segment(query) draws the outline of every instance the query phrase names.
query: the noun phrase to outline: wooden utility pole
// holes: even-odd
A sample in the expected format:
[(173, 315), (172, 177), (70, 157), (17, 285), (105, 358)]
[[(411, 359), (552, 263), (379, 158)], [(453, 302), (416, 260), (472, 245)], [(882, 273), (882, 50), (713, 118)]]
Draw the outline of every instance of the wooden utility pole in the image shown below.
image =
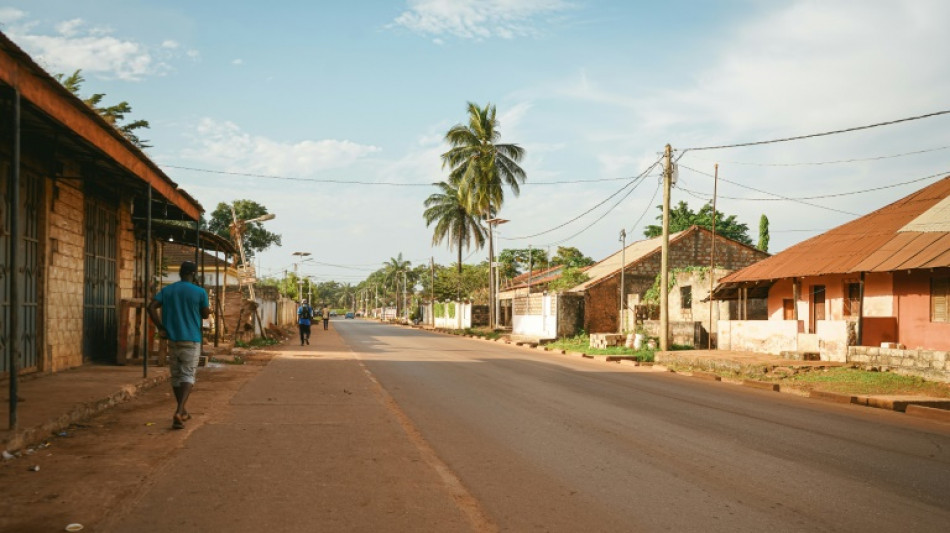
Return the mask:
[(663, 179), (663, 201), (662, 232), (660, 298), (660, 351), (666, 351), (669, 347), (669, 317), (668, 313), (669, 287), (669, 236), (670, 214), (670, 202), (672, 175), (673, 171), (672, 164), (672, 148), (668, 143), (665, 147)]
[(626, 233), (625, 229), (621, 229), (620, 233), (621, 249), (621, 254), (622, 258), (620, 276), (620, 293), (619, 297), (620, 301), (618, 333), (623, 334), (625, 323), (625, 312), (626, 308), (625, 301), (625, 252), (626, 244), (625, 246)]

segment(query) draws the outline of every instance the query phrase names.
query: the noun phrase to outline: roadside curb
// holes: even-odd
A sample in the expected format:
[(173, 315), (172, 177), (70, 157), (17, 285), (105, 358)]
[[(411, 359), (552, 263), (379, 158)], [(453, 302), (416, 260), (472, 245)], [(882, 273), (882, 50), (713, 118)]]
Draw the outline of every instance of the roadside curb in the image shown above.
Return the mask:
[(144, 392), (160, 384), (167, 382), (171, 377), (165, 373), (160, 375), (142, 379), (137, 382), (124, 385), (118, 390), (100, 399), (77, 404), (67, 412), (55, 418), (31, 427), (18, 429), (4, 441), (0, 443), (0, 449), (10, 451), (19, 450), (44, 439), (67, 428), (72, 424), (82, 421), (119, 404), (129, 401)]
[(912, 416), (945, 423), (950, 423), (950, 410), (924, 406), (922, 405), (911, 404), (906, 407), (905, 414)]

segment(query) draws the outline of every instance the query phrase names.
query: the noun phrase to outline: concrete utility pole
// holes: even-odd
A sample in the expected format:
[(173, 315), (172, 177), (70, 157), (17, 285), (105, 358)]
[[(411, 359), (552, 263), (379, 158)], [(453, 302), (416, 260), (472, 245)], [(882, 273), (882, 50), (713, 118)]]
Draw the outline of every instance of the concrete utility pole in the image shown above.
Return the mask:
[(710, 277), (709, 300), (709, 328), (707, 332), (707, 348), (711, 350), (712, 345), (713, 312), (714, 308), (712, 295), (714, 286), (715, 261), (716, 239), (716, 213), (717, 197), (718, 175), (718, 162), (714, 166), (714, 187), (713, 202), (712, 237), (710, 263)]
[(620, 240), (622, 244), (621, 253), (622, 258), (620, 276), (620, 299), (619, 322), (618, 333), (622, 334), (625, 326), (625, 312), (626, 308), (625, 301), (626, 290), (625, 289), (625, 244), (626, 234), (625, 229), (621, 229), (620, 234)]
[(663, 203), (662, 234), (660, 296), (660, 351), (666, 351), (669, 347), (669, 311), (668, 307), (669, 293), (669, 241), (670, 207), (671, 186), (673, 170), (672, 165), (672, 148), (668, 143), (665, 147), (663, 179)]

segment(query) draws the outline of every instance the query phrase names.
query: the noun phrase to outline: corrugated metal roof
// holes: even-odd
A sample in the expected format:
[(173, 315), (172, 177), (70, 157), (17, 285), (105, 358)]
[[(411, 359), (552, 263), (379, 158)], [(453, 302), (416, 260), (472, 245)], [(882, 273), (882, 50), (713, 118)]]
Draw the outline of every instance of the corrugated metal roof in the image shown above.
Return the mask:
[[(627, 267), (651, 254), (660, 252), (662, 245), (662, 236), (655, 238), (637, 241), (627, 246), (624, 253), (619, 251), (597, 263), (591, 266), (585, 273), (589, 276), (589, 280), (571, 289), (570, 292), (581, 292), (620, 271), (624, 260)], [(671, 234), (669, 238), (671, 242), (695, 228), (695, 226), (687, 230)]]
[[(769, 258), (729, 275), (719, 281), (723, 284), (796, 277), (863, 272), (881, 272), (942, 267), (950, 267), (950, 192), (950, 175), (925, 188), (869, 214), (793, 246)], [(919, 232), (911, 228), (926, 229)], [(936, 232), (936, 228), (949, 228)]]

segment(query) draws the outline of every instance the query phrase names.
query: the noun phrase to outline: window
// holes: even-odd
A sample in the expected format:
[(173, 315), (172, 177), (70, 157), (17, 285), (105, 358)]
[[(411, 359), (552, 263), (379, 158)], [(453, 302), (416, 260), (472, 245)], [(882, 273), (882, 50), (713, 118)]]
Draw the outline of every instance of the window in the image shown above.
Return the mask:
[(690, 310), (692, 305), (692, 301), (691, 286), (685, 286), (680, 288), (681, 309), (686, 310)]
[(940, 278), (931, 278), (931, 322), (950, 322), (950, 309), (947, 308), (950, 306), (950, 277), (944, 277)]
[(859, 314), (860, 298), (860, 283), (850, 282), (844, 284), (843, 315), (846, 317), (855, 317)]

